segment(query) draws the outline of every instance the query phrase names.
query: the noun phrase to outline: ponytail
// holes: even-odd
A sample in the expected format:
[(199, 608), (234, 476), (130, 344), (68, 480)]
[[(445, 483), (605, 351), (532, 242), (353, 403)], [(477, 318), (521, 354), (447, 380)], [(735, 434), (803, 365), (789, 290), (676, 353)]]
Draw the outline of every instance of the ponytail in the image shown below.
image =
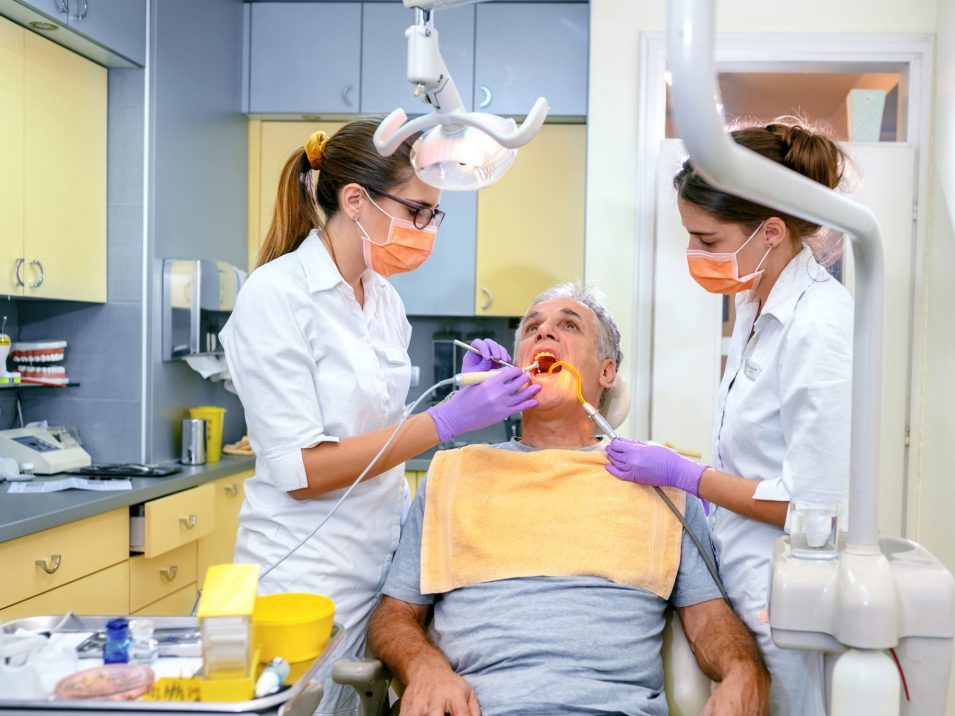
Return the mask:
[(320, 219), (314, 202), (310, 198), (303, 178), (311, 168), (304, 148), (298, 148), (287, 160), (281, 172), (273, 216), (265, 240), (259, 250), (256, 262), (256, 269), (272, 260), (297, 249), (312, 229), (320, 226)]

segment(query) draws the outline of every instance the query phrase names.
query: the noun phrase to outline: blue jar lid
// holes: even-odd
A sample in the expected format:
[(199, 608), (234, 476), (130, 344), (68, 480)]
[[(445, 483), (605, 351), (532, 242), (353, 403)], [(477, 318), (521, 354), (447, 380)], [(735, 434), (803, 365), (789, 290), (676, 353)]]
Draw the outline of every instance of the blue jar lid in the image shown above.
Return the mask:
[(106, 623), (106, 629), (109, 634), (116, 635), (122, 635), (128, 633), (128, 619), (119, 617), (121, 618), (115, 618)]

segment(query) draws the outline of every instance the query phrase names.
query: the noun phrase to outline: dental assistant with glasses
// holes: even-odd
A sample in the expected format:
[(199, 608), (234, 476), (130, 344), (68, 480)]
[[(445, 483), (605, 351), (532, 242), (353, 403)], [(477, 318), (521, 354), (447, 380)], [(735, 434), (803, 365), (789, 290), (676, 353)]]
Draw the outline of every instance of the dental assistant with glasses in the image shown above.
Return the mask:
[[(776, 539), (784, 532), (790, 500), (839, 503), (844, 511), (848, 488), (853, 306), (848, 290), (822, 266), (838, 253), (827, 249), (821, 226), (722, 192), (707, 183), (687, 160), (674, 179), (682, 222), (689, 234), (687, 258), (690, 275), (708, 292), (735, 295), (736, 319), (714, 418), (712, 466), (699, 464), (659, 445), (617, 438), (608, 447), (608, 471), (619, 478), (644, 484), (678, 487), (714, 505), (710, 521), (720, 574), (736, 611), (756, 635), (772, 676), (772, 713), (790, 716), (825, 715), (822, 654), (778, 649), (772, 642), (767, 616), (772, 554)], [(779, 122), (732, 131), (735, 142), (832, 189), (841, 183), (846, 156), (831, 139), (795, 124)]]
[[(438, 207), (439, 191), (417, 179), (410, 164), (411, 138), (389, 157), (380, 156), (372, 143), (380, 118), (357, 118), (331, 137), (318, 131), (288, 159), (282, 171), (273, 219), (252, 274), (239, 293), (234, 311), (220, 334), (231, 376), (245, 410), (250, 442), (256, 454), (255, 475), (245, 483), (234, 561), (260, 564), (263, 574), (258, 593), (307, 592), (325, 595), (335, 600), (335, 619), (348, 630), (338, 658), (362, 655), (366, 624), (389, 568), (409, 502), (403, 461), (461, 433), (486, 427), (536, 404), (532, 397), (538, 390), (518, 368), (506, 368), (485, 382), (457, 390), (448, 400), (408, 419), (388, 449), (323, 528), (270, 572), (264, 575), (319, 524), (384, 445), (402, 416), (410, 381), (409, 339), (411, 329), (400, 297), (384, 277), (416, 269), (429, 257), (444, 213)], [(326, 674), (325, 693), (317, 713), (352, 714), (358, 710), (354, 691), (332, 684)], [(506, 350), (491, 341), (475, 341), (481, 355), (467, 354), (463, 371), (496, 369), (491, 357), (508, 358)]]

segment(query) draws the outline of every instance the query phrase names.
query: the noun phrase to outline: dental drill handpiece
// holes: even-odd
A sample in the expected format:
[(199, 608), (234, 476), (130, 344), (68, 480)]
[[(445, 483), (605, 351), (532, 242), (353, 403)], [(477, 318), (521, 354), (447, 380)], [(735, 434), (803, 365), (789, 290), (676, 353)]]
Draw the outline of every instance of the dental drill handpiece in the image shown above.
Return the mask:
[[(490, 370), (488, 371), (479, 371), (464, 373), (459, 373), (453, 376), (455, 386), (463, 386), (481, 383), (498, 373), (498, 370)], [(537, 368), (538, 364), (536, 361), (522, 369), (522, 372), (526, 373)], [(510, 367), (516, 367), (509, 364), (506, 364)]]

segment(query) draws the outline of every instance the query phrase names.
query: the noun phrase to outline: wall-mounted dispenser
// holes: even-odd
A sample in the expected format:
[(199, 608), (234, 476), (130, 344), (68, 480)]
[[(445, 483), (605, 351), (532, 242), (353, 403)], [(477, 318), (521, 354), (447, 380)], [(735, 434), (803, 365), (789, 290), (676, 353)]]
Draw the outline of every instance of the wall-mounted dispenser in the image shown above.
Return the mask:
[(233, 265), (220, 261), (188, 259), (163, 259), (163, 360), (172, 360), (192, 355), (221, 355), (223, 350), (217, 335), (231, 315), (238, 292), (246, 278), (246, 272)]

